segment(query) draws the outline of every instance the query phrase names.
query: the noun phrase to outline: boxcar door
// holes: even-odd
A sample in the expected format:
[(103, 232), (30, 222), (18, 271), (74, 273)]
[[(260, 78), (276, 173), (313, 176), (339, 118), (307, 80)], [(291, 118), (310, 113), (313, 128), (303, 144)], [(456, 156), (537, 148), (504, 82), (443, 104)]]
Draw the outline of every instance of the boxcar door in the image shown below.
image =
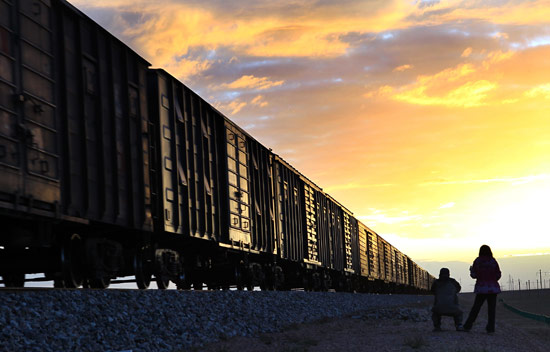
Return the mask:
[(248, 151), (245, 136), (230, 124), (226, 124), (227, 157), (228, 169), (229, 195), (229, 222), (230, 226), (229, 231), (229, 237), (230, 241), (250, 245), (250, 208), (249, 185), (248, 158)]
[(318, 226), (317, 221), (317, 204), (315, 198), (315, 194), (314, 190), (311, 186), (304, 182), (304, 201), (306, 221), (305, 222), (305, 231), (306, 235), (305, 239), (306, 259), (310, 262), (320, 264), (319, 248), (318, 243), (318, 235), (317, 230)]

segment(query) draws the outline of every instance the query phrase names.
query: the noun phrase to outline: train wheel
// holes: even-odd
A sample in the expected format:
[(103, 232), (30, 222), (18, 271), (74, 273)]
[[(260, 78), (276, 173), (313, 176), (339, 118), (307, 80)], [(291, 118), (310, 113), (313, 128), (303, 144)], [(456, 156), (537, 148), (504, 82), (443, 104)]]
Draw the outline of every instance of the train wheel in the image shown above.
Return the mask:
[(54, 287), (60, 286), (66, 288), (76, 288), (82, 285), (83, 280), (80, 259), (82, 256), (81, 252), (82, 244), (81, 238), (78, 234), (74, 234), (69, 237), (65, 238), (62, 243), (60, 257), (62, 278), (60, 283), (54, 283)]
[(329, 273), (325, 272), (324, 272), (322, 276), (323, 280), (322, 284), (323, 288), (322, 290), (324, 291), (328, 291), (332, 286), (332, 278)]
[(161, 274), (155, 274), (155, 280), (157, 284), (158, 289), (162, 289), (163, 290), (167, 288), (168, 288), (170, 280), (169, 277), (166, 276)]
[(262, 290), (266, 288), (265, 283), (265, 275), (262, 266), (258, 263), (251, 263), (249, 267), (247, 282), (247, 288), (250, 292), (251, 291), (253, 290), (255, 286), (259, 286)]
[(203, 288), (203, 282), (199, 280), (194, 280), (193, 283), (193, 289), (196, 290), (202, 290)]
[(147, 289), (151, 283), (153, 271), (152, 268), (152, 259), (149, 257), (148, 252), (146, 247), (141, 247), (136, 249), (134, 256), (133, 264), (136, 281), (136, 283), (139, 289)]
[(192, 287), (189, 281), (188, 276), (189, 269), (188, 269), (184, 266), (182, 266), (178, 279), (175, 283), (178, 290), (188, 290)]
[(280, 266), (275, 266), (273, 273), (273, 289), (276, 290), (280, 290), (283, 286), (284, 288), (285, 280), (285, 276), (283, 270)]
[(240, 263), (236, 265), (234, 271), (234, 277), (237, 289), (238, 290), (243, 290), (244, 286), (244, 281), (242, 263), (241, 265)]
[(2, 276), (4, 282), (4, 286), (7, 287), (17, 288), (24, 287), (25, 279), (25, 274), (23, 273), (15, 273), (13, 274), (7, 274)]
[(104, 278), (92, 278), (88, 279), (88, 283), (90, 288), (99, 289), (105, 289), (109, 287), (110, 285), (111, 279), (107, 277), (102, 277)]

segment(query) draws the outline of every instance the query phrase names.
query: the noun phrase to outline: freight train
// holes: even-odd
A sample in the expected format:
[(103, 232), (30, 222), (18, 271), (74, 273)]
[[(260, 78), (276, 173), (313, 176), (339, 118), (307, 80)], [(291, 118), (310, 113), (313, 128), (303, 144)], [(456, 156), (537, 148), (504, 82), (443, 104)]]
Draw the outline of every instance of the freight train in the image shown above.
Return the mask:
[(180, 289), (226, 289), (230, 287), (287, 290), (293, 288), (370, 292), (419, 292), (427, 290), (434, 278), (375, 232), (356, 219), (351, 212), (279, 156), (263, 145), (175, 78), (161, 69), (151, 69), (149, 62), (64, 0), (0, 0), (0, 274), (5, 287), (22, 287), (31, 273), (41, 273), (57, 287), (107, 288), (117, 278), (132, 276), (138, 287), (145, 290), (154, 279), (158, 288), (165, 289), (171, 281)]

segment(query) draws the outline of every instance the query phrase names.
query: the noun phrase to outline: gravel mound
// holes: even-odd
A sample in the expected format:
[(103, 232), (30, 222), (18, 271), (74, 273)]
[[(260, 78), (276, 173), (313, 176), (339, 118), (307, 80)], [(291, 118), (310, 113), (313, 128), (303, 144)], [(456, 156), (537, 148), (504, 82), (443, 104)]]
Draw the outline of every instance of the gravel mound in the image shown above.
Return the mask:
[(421, 314), (417, 309), (387, 309), (409, 304), (431, 302), (431, 296), (401, 295), (381, 295), (322, 292), (219, 291), (129, 290), (83, 290), (55, 290), (14, 293), (10, 292), (0, 292), (1, 351), (179, 351), (235, 336), (253, 336), (261, 333), (278, 331), (288, 325), (310, 322), (323, 318), (338, 317), (359, 312), (364, 319), (392, 318), (417, 320)]

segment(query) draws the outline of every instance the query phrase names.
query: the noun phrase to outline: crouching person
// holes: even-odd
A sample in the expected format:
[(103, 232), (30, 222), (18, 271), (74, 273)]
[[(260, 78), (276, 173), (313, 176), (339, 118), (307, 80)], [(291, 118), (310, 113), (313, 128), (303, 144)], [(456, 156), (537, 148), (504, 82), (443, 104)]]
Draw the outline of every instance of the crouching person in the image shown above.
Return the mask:
[(441, 331), (441, 316), (453, 316), (455, 325), (457, 331), (463, 331), (462, 321), (463, 317), (463, 313), (459, 306), (457, 294), (460, 292), (461, 288), (460, 284), (454, 279), (450, 277), (449, 269), (445, 268), (441, 268), (439, 276), (439, 279), (435, 280), (431, 288), (432, 293), (435, 295), (434, 301), (434, 305), (432, 309), (432, 318), (434, 326), (434, 331)]

